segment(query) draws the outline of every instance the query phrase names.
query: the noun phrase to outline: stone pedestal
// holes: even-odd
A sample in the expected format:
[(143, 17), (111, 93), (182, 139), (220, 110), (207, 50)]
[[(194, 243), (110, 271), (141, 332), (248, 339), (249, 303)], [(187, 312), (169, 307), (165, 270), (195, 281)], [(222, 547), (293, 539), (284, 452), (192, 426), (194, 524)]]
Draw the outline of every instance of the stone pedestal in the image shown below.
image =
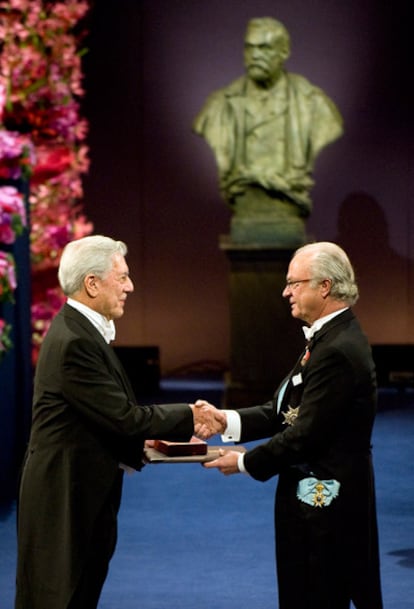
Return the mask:
[(256, 244), (262, 247), (269, 246), (284, 249), (296, 248), (306, 243), (305, 218), (308, 214), (307, 210), (301, 208), (281, 193), (272, 193), (258, 186), (251, 185), (246, 187), (243, 193), (234, 198), (233, 211), (230, 226), (230, 239), (235, 244)]
[(282, 294), (286, 281), (286, 272), (294, 250), (256, 244), (236, 244), (226, 235), (220, 239), (220, 249), (224, 251), (230, 263), (230, 325), (231, 329), (230, 362), (230, 370), (226, 383), (224, 399), (224, 407), (243, 407), (261, 403), (270, 399), (280, 382), (292, 367), (303, 347), (304, 339), (301, 329), (301, 322), (292, 318), (288, 301), (283, 298)]

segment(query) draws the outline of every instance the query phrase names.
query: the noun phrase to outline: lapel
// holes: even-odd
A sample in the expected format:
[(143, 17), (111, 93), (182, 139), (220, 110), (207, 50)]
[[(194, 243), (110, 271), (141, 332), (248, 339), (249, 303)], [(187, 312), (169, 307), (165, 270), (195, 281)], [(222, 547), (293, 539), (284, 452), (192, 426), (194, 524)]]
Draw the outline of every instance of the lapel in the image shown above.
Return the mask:
[(114, 368), (118, 374), (121, 380), (129, 399), (135, 403), (136, 403), (136, 400), (132, 386), (128, 376), (121, 362), (113, 349), (110, 345), (106, 344), (106, 347), (109, 357)]
[(295, 388), (300, 387), (301, 383), (301, 372), (303, 368), (302, 362), (306, 352), (306, 347), (301, 354), (291, 372), (283, 379), (275, 393), (274, 400), (274, 409), (279, 415), (285, 417), (286, 412), (289, 410), (291, 397)]
[[(336, 328), (345, 324), (349, 324), (355, 317), (351, 309), (349, 308), (322, 326), (322, 328), (312, 337), (307, 346), (301, 354), (287, 378), (288, 381), (281, 404), (280, 412), (284, 416), (292, 408), (299, 406), (304, 388), (303, 375), (307, 360), (311, 358), (313, 349)], [(305, 355), (308, 349), (309, 355)]]
[(136, 403), (136, 399), (130, 381), (118, 357), (113, 349), (105, 340), (101, 334), (89, 320), (77, 310), (66, 304), (64, 306), (64, 315), (76, 321), (86, 333), (92, 337), (102, 348), (113, 369), (114, 374), (119, 379), (123, 389), (130, 400)]
[(120, 360), (111, 345), (107, 343), (102, 337), (104, 343), (103, 347), (115, 373), (120, 381), (121, 385), (123, 389), (127, 395), (129, 400), (136, 403), (136, 399), (131, 383), (127, 374)]
[(314, 348), (316, 344), (327, 336), (330, 332), (336, 328), (345, 324), (349, 324), (355, 317), (353, 311), (349, 308), (326, 323), (322, 327), (312, 338), (309, 344), (310, 352)]

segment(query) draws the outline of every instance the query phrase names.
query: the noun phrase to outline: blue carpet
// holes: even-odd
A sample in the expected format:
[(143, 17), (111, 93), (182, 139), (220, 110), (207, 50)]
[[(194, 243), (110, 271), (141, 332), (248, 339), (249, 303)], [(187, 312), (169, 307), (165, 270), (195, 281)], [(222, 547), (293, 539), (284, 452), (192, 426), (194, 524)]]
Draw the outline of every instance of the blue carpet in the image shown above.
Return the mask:
[[(275, 481), (259, 483), (241, 475), (226, 478), (217, 472), (204, 470), (197, 464), (183, 465), (149, 465), (139, 474), (126, 477), (119, 523), (119, 541), (100, 603), (100, 609), (277, 609), (273, 533), (273, 500)], [(412, 609), (414, 605), (414, 492), (413, 474), (414, 452), (414, 393), (382, 392), (373, 438), (375, 458), (383, 588), (385, 609)], [(0, 510), (0, 609), (12, 609), (14, 592), (15, 546), (15, 506), (11, 505)], [(162, 399), (173, 401), (201, 396), (220, 400), (221, 386), (203, 383), (189, 387), (163, 384)]]

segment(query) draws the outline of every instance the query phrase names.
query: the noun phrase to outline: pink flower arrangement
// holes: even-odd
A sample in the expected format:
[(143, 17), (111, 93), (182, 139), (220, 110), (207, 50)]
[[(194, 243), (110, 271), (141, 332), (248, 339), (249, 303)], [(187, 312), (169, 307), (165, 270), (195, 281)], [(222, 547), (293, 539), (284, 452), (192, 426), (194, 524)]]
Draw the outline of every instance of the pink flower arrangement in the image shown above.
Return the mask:
[(0, 243), (8, 244), (12, 244), (15, 240), (17, 236), (21, 235), (26, 225), (26, 211), (22, 194), (18, 192), (16, 188), (12, 186), (0, 186)]
[(77, 129), (79, 109), (78, 103), (74, 97), (83, 95), (81, 61), (82, 52), (78, 52), (77, 46), (81, 37), (73, 35), (73, 28), (89, 9), (88, 2), (69, 0), (62, 2), (47, 2), (40, 0), (1, 0), (0, 5), (0, 39), (5, 42), (0, 59), (0, 69), (7, 94), (3, 111), (3, 123), (9, 128), (26, 133), (30, 133), (36, 143), (45, 140), (60, 138), (74, 142), (77, 138)]
[(33, 363), (35, 364), (37, 359), (38, 351), (45, 335), (49, 328), (50, 324), (56, 313), (63, 305), (66, 299), (60, 288), (55, 288), (46, 290), (45, 300), (33, 304), (31, 309), (32, 317), (32, 330), (33, 352)]
[(83, 95), (81, 59), (85, 51), (80, 46), (86, 33), (78, 24), (90, 8), (87, 0), (0, 0), (0, 176), (15, 178), (29, 176), (22, 169), (30, 168), (30, 239), (32, 270), (34, 276), (32, 300), (33, 360), (37, 359), (37, 351), (51, 320), (63, 303), (62, 297), (50, 297), (54, 292), (58, 293), (56, 270), (62, 250), (68, 242), (91, 233), (94, 227), (83, 214), (80, 201), (83, 196), (81, 177), (89, 168), (88, 149), (84, 142), (88, 132), (88, 122), (80, 116), (80, 99)]
[(56, 267), (59, 262), (61, 253), (65, 245), (70, 241), (90, 234), (93, 229), (93, 224), (87, 220), (82, 211), (81, 206), (74, 203), (83, 193), (82, 184), (79, 176), (70, 172), (65, 172), (34, 188), (30, 196), (31, 216), (31, 253), (33, 269), (37, 274), (41, 271), (50, 267)]
[(12, 255), (2, 251), (0, 251), (0, 302), (13, 301), (13, 293), (17, 286), (14, 260)]
[(0, 178), (15, 180), (21, 178), (26, 178), (30, 177), (35, 161), (35, 151), (34, 146), (31, 140), (27, 135), (23, 135), (18, 132), (12, 132), (5, 130), (0, 130)]

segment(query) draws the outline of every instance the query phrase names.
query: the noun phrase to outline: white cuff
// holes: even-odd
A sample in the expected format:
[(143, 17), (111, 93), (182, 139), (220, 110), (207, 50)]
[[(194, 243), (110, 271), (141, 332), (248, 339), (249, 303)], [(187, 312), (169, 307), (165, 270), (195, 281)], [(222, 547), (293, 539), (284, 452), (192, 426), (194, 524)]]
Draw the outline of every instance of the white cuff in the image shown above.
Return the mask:
[(238, 468), (240, 472), (245, 474), (249, 475), (249, 474), (244, 465), (244, 453), (240, 453), (239, 457), (238, 458)]
[(224, 432), (221, 436), (222, 442), (236, 442), (240, 440), (241, 432), (241, 424), (240, 415), (236, 411), (232, 410), (221, 410), (226, 414), (227, 420), (227, 426)]

